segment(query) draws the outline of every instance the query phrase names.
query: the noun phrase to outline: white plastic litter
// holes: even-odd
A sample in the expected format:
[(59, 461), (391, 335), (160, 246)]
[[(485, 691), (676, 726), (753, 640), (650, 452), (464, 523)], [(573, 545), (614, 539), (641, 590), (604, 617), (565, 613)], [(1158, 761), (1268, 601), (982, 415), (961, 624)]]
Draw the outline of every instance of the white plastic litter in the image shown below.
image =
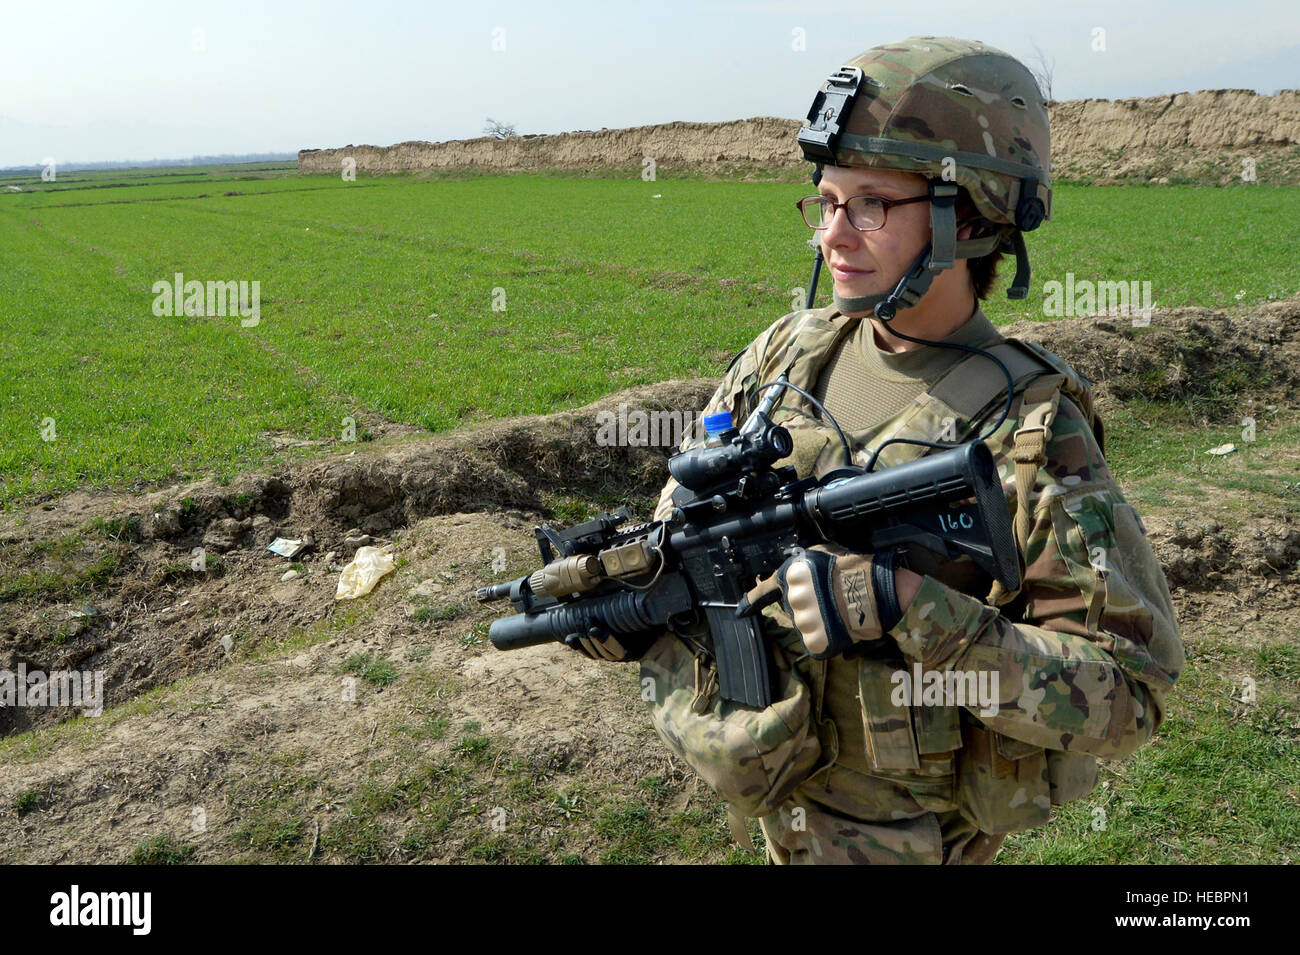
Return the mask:
[(381, 577), (395, 569), (395, 563), (393, 557), (380, 548), (372, 546), (363, 546), (357, 550), (353, 560), (342, 570), (336, 592), (336, 600), (355, 599), (369, 593), (375, 586)]
[(1220, 456), (1226, 455), (1234, 452), (1237, 450), (1234, 444), (1228, 443), (1230, 444), (1224, 444), (1209, 450), (1206, 453), (1213, 455)]
[(277, 537), (271, 544), (267, 546), (267, 549), (279, 555), (291, 559), (299, 554), (304, 549), (304, 541), (300, 540)]

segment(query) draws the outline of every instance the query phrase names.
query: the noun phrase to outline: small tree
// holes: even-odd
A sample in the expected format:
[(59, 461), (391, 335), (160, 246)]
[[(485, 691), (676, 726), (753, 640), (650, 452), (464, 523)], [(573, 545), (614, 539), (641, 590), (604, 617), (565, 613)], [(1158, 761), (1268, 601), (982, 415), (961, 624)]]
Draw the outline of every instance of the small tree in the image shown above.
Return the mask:
[(1052, 88), (1055, 63), (1054, 59), (1049, 60), (1044, 52), (1036, 42), (1031, 41), (1035, 52), (1035, 57), (1028, 65), (1040, 88), (1041, 93), (1049, 103), (1053, 102)]
[(501, 122), (488, 117), (483, 131), (485, 136), (486, 135), (499, 140), (503, 140), (516, 135), (516, 130), (513, 124)]

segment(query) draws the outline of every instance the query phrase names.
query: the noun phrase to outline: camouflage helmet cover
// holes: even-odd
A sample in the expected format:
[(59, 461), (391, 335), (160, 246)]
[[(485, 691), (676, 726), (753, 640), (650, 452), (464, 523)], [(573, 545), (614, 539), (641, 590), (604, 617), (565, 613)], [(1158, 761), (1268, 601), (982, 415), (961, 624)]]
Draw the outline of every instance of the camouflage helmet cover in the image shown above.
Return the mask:
[[(1014, 57), (980, 42), (951, 38), (913, 37), (903, 41), (874, 47), (848, 61), (818, 94), (799, 139), (807, 160), (841, 166), (859, 166), (900, 170), (951, 181), (966, 189), (980, 215), (991, 221), (1029, 230), (1051, 216), (1050, 131), (1047, 106), (1032, 73)], [(832, 117), (826, 108), (838, 77), (848, 77), (856, 67), (862, 74), (846, 116)], [(830, 154), (817, 155), (804, 141), (809, 132), (838, 123), (838, 135), (831, 131)]]

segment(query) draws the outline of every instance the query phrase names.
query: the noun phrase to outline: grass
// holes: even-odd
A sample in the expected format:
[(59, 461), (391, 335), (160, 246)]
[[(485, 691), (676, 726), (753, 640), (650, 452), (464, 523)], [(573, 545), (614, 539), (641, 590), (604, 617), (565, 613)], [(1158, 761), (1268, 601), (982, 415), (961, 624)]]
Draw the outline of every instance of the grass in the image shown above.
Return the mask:
[(12, 801), (11, 807), (17, 815), (24, 816), (39, 809), (44, 805), (47, 795), (46, 791), (40, 788), (35, 788), (24, 791)]
[(112, 541), (139, 541), (141, 533), (141, 522), (138, 515), (127, 515), (129, 516), (111, 518), (97, 517), (90, 522), (88, 529), (99, 537)]
[(460, 603), (454, 603), (440, 607), (428, 606), (418, 608), (412, 615), (412, 619), (421, 622), (443, 622), (452, 620), (462, 615), (465, 611), (464, 605)]
[(321, 847), (351, 862), (428, 861), (450, 858), (462, 861), (514, 864), (561, 863), (641, 864), (673, 857), (687, 861), (759, 861), (758, 855), (730, 849), (722, 804), (707, 798), (708, 807), (676, 812), (665, 805), (676, 789), (651, 776), (626, 797), (600, 791), (603, 787), (580, 772), (559, 774), (484, 733), (478, 723), (467, 722), (445, 755), (416, 754), (412, 760), (396, 760), (400, 770), (385, 781), (375, 774), (342, 807), (344, 813), (321, 834)]
[[(107, 186), (100, 176), (49, 191), (0, 195), (0, 328), (4, 328), (0, 431), (0, 506), (12, 507), (76, 487), (138, 488), (210, 474), (220, 480), (249, 467), (313, 451), (272, 449), (271, 432), (284, 433), (332, 448), (343, 441), (344, 421), (390, 419), (437, 431), (492, 417), (572, 407), (622, 387), (677, 377), (714, 376), (738, 348), (786, 310), (808, 278), (807, 248), (789, 203), (808, 189), (805, 184), (515, 176), (441, 180), (392, 177), (347, 183), (325, 176), (242, 179), (236, 170), (194, 176), (159, 170)], [(1031, 304), (1048, 279), (1150, 279), (1160, 305), (1252, 302), (1296, 292), (1288, 227), (1300, 211), (1300, 194), (1293, 190), (1183, 187), (1098, 189), (1064, 184), (1057, 195), (1058, 219), (1029, 238), (1035, 266)], [(152, 285), (179, 272), (192, 279), (260, 281), (262, 321), (249, 329), (232, 317), (156, 317)], [(996, 323), (1034, 316), (1034, 305), (1009, 302), (997, 294), (986, 309)], [(599, 209), (599, 227), (577, 226), (574, 209)], [(1248, 244), (1259, 253), (1242, 260), (1235, 250)]]
[[(337, 447), (344, 419), (401, 421), (435, 431), (490, 417), (571, 407), (630, 384), (718, 373), (731, 354), (787, 309), (807, 274), (807, 253), (789, 205), (807, 184), (518, 177), (393, 177), (346, 184), (332, 177), (289, 177), (280, 169), (77, 174), (44, 191), (0, 196), (0, 402), (0, 505), (12, 509), (76, 487), (131, 489), (203, 475), (220, 479), (309, 450), (274, 451), (268, 434), (283, 433)], [(304, 861), (322, 818), (318, 853), (357, 862), (450, 859), (501, 862), (761, 861), (729, 844), (721, 803), (706, 794), (677, 810), (683, 783), (652, 776), (610, 784), (599, 772), (550, 768), (477, 724), (455, 720), (444, 699), (466, 689), (427, 667), (404, 668), (373, 654), (352, 654), (341, 670), (401, 694), (406, 707), (384, 730), (399, 757), (379, 759), (351, 793), (290, 762), (263, 761), (228, 789), (239, 819), (228, 835), (243, 861)], [(1105, 789), (1057, 811), (1051, 826), (1010, 837), (1000, 862), (1295, 862), (1300, 849), (1296, 684), (1300, 681), (1300, 651), (1284, 640), (1243, 648), (1226, 632), (1201, 636), (1156, 742), (1104, 770)], [(986, 310), (998, 324), (1034, 316), (1045, 280), (1151, 280), (1160, 306), (1250, 304), (1295, 293), (1297, 190), (1183, 187), (1094, 189), (1062, 184), (1054, 223), (1029, 237), (1035, 283), (1026, 304), (995, 296)], [(1234, 392), (1260, 384), (1225, 368), (1193, 408), (1135, 399), (1108, 417), (1110, 464), (1138, 506), (1190, 506), (1212, 489), (1235, 509), (1300, 507), (1294, 456), (1300, 425), (1261, 419), (1256, 441), (1245, 442), (1230, 410)], [(18, 550), (0, 548), (0, 601), (88, 597), (125, 570), (141, 519), (122, 514)], [(262, 323), (249, 329), (228, 317), (154, 317), (152, 283), (180, 271), (188, 277), (260, 280)], [(164, 707), (188, 706), (181, 681), (89, 718), (0, 741), (0, 759), (33, 762), (62, 747), (91, 748), (116, 724)], [(374, 610), (349, 607), (271, 640), (239, 633), (239, 660), (275, 657), (360, 629)], [(137, 845), (130, 859), (146, 864), (193, 861), (195, 848), (160, 835)], [(548, 520), (567, 525), (624, 502), (548, 496)], [(465, 615), (461, 604), (418, 608), (416, 622), (439, 624)], [(10, 804), (19, 816), (43, 807), (44, 791), (24, 790)], [(485, 623), (456, 634), (466, 650), (484, 646)], [(575, 209), (600, 210), (597, 224), (575, 227)], [(1236, 442), (1238, 454), (1211, 459), (1205, 449)], [(198, 503), (181, 502), (182, 525), (198, 519)], [(1256, 682), (1255, 702), (1240, 702), (1244, 677)], [(1163, 374), (1154, 368), (1146, 384), (1158, 396)], [(191, 574), (183, 561), (163, 574)]]
[(251, 852), (259, 861), (302, 862), (308, 851), (313, 830), (307, 819), (312, 798), (318, 796), (325, 787), (323, 777), (298, 773), (289, 768), (275, 765), (273, 760), (255, 760), (261, 764), (260, 771), (238, 781), (229, 788), (230, 816), (238, 822), (231, 838), (234, 848), (241, 852)]
[(160, 835), (148, 840), (143, 841), (132, 851), (127, 864), (138, 865), (181, 865), (193, 862), (196, 850), (194, 846), (180, 843), (165, 835)]
[(450, 727), (450, 720), (443, 716), (429, 716), (416, 726), (404, 724), (396, 728), (395, 732), (409, 735), (410, 739), (436, 741), (444, 738)]
[[(702, 792), (685, 812), (672, 808), (687, 781), (668, 782), (656, 776), (613, 783), (600, 768), (523, 750), (473, 722), (450, 718), (447, 701), (466, 692), (466, 683), (444, 671), (419, 668), (395, 684), (393, 665), (374, 655), (354, 654), (342, 669), (393, 687), (400, 697), (393, 716), (385, 720), (370, 764), (361, 773), (345, 774), (306, 767), (304, 749), (240, 751), (229, 756), (230, 775), (219, 782), (219, 803), (209, 803), (205, 851), (218, 860), (247, 863), (303, 863), (310, 859), (355, 862), (405, 862), (447, 860), (519, 864), (639, 863), (651, 860), (760, 862), (760, 856), (730, 847), (721, 803)], [(85, 751), (102, 743), (111, 727), (158, 710), (180, 714), (216, 714), (226, 703), (204, 695), (191, 679), (155, 689), (96, 718), (77, 718), (44, 730), (0, 740), (0, 759), (32, 762), (58, 751)], [(288, 658), (303, 646), (363, 628), (368, 614), (351, 607), (275, 643), (263, 643), (247, 655), (250, 661)], [(134, 864), (182, 864), (195, 861), (196, 847), (170, 835), (155, 835), (138, 843), (128, 857)], [(43, 807), (46, 792), (31, 789), (14, 798), (12, 809), (23, 814)]]
[(132, 554), (128, 545), (119, 543), (100, 549), (85, 546), (79, 535), (72, 534), (40, 541), (24, 549), (0, 545), (0, 587), (0, 604), (11, 601), (34, 599), (53, 601), (86, 596), (103, 587), (132, 563)]
[(355, 674), (374, 686), (385, 687), (393, 683), (398, 677), (397, 670), (390, 661), (370, 655), (355, 654), (348, 657), (342, 664), (342, 672)]
[(458, 642), (461, 647), (466, 650), (484, 647), (488, 641), (489, 635), (490, 622), (483, 622), (474, 625), (470, 630), (461, 633), (458, 637)]
[[(1135, 504), (1167, 507), (1203, 501), (1208, 491), (1219, 491), (1218, 499), (1243, 515), (1267, 505), (1300, 512), (1300, 496), (1295, 489), (1296, 453), (1300, 445), (1300, 422), (1284, 419), (1259, 421), (1254, 441), (1244, 441), (1241, 426), (1230, 417), (1218, 425), (1188, 424), (1188, 410), (1138, 398), (1113, 410), (1106, 416), (1108, 465)], [(1237, 452), (1223, 457), (1210, 456), (1207, 450), (1228, 443), (1236, 444)]]
[(70, 747), (85, 752), (102, 740), (105, 731), (125, 719), (146, 714), (168, 703), (176, 692), (191, 682), (188, 678), (169, 685), (153, 688), (118, 706), (106, 707), (102, 715), (98, 717), (73, 716), (45, 729), (29, 731), (0, 738), (0, 759), (10, 762), (34, 763), (46, 757), (63, 747)]
[[(1250, 650), (1217, 641), (1190, 648), (1188, 667), (1170, 697), (1168, 714), (1156, 740), (1128, 759), (1103, 766), (1104, 788), (1083, 800), (1056, 809), (1050, 826), (1009, 836), (998, 862), (1006, 863), (1089, 864), (1122, 861), (1133, 864), (1292, 864), (1300, 860), (1300, 722), (1296, 714), (1296, 684), (1300, 671), (1300, 650), (1285, 642)], [(1256, 681), (1256, 701), (1242, 704), (1244, 674)]]
[(223, 560), (217, 555), (204, 552), (202, 569), (196, 569), (191, 561), (174, 561), (167, 564), (158, 571), (155, 578), (156, 583), (160, 585), (167, 584), (179, 580), (194, 579), (209, 575), (216, 577), (221, 577), (225, 575), (227, 569)]

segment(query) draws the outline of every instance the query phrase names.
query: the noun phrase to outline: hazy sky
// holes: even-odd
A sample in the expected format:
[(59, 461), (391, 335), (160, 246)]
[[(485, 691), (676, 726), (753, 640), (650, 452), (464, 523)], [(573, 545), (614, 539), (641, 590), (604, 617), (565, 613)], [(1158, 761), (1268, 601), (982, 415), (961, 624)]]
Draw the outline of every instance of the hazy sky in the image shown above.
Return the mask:
[[(1300, 86), (1300, 5), (1293, 0), (1066, 2), (908, 2), (894, 5), (853, 0), (797, 2), (681, 2), (677, 0), (528, 2), (367, 0), (363, 2), (192, 2), (169, 0), (111, 3), (70, 0), (53, 5), (0, 1), (0, 166), (37, 164), (50, 155), (60, 162), (258, 152), (419, 139), (437, 140), (480, 136), (487, 116), (514, 123), (520, 133), (544, 133), (686, 120), (715, 121), (762, 115), (802, 118), (819, 83), (844, 60), (873, 45), (916, 34), (970, 36), (1029, 60), (1036, 43), (1055, 64), (1055, 98), (1140, 96), (1209, 88), (1245, 88), (1267, 93)], [(1104, 51), (1093, 50), (1097, 27), (1104, 31)], [(796, 30), (802, 30), (805, 49), (797, 50)]]

